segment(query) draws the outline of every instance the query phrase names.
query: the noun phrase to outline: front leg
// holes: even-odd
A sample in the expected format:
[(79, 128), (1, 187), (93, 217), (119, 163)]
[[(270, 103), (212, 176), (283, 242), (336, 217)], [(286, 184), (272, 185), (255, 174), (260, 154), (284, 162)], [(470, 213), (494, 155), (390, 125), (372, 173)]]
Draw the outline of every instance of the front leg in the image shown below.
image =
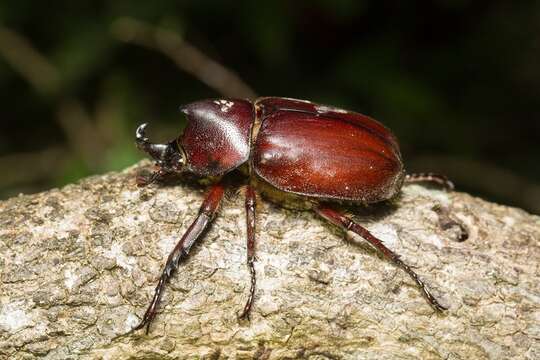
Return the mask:
[(144, 175), (146, 174), (142, 173), (137, 174), (136, 180), (137, 186), (142, 187), (144, 187), (160, 181), (166, 178), (170, 173), (165, 171), (161, 168), (159, 168), (159, 169), (153, 172), (149, 175)]
[(165, 285), (177, 268), (180, 262), (186, 258), (191, 248), (214, 218), (224, 193), (225, 189), (223, 183), (217, 183), (211, 187), (199, 211), (199, 214), (178, 243), (168, 257), (161, 276), (155, 289), (153, 298), (144, 315), (142, 320), (132, 331), (140, 329), (146, 326), (146, 332), (148, 335), (150, 324), (156, 315), (156, 311), (162, 295)]

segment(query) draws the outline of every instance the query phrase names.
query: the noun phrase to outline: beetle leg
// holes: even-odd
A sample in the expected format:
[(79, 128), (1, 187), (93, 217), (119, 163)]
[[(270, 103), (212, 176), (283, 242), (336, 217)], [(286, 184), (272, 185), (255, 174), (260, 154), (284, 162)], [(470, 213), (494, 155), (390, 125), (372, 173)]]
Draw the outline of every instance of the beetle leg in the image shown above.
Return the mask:
[(445, 189), (449, 191), (454, 190), (454, 184), (444, 175), (432, 173), (415, 173), (411, 174), (407, 174), (405, 177), (405, 183), (427, 182), (431, 182), (437, 184), (441, 186)]
[(416, 283), (432, 307), (439, 311), (447, 310), (447, 308), (441, 305), (437, 300), (430, 292), (424, 283), (412, 269), (399, 258), (399, 256), (386, 247), (383, 242), (374, 236), (366, 229), (358, 224), (342, 213), (329, 207), (321, 205), (319, 207), (314, 209), (318, 214), (332, 223), (348, 231), (351, 231), (359, 235), (366, 240), (383, 254), (387, 258), (410, 275), (410, 276)]
[(199, 214), (178, 243), (168, 257), (161, 276), (155, 289), (153, 298), (144, 315), (142, 320), (132, 331), (140, 329), (146, 325), (146, 332), (148, 335), (150, 324), (156, 315), (156, 311), (166, 284), (178, 266), (180, 262), (186, 258), (192, 246), (201, 235), (215, 216), (221, 200), (224, 194), (225, 187), (220, 183), (213, 185), (207, 195), (199, 211)]
[(238, 317), (241, 319), (249, 319), (251, 307), (253, 302), (256, 282), (256, 277), (254, 264), (255, 258), (255, 226), (256, 222), (255, 218), (256, 214), (256, 193), (254, 188), (249, 184), (246, 189), (245, 207), (246, 211), (247, 237), (247, 264), (249, 268), (251, 277), (251, 285), (248, 299), (240, 316)]
[(139, 174), (136, 178), (136, 182), (139, 187), (144, 187), (150, 185), (163, 179), (167, 177), (168, 173), (161, 169), (159, 169), (148, 175)]

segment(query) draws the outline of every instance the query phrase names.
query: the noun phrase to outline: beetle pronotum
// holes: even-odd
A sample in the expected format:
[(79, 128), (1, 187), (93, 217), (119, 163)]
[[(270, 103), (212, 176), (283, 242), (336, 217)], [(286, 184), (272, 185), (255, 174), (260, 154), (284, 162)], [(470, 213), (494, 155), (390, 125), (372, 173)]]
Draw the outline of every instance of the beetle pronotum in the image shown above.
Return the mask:
[(149, 154), (156, 162), (158, 169), (148, 178), (138, 177), (138, 185), (145, 186), (171, 174), (190, 173), (198, 177), (211, 179), (212, 183), (197, 216), (168, 257), (151, 302), (141, 321), (133, 330), (151, 326), (166, 283), (215, 216), (219, 205), (226, 191), (225, 180), (231, 171), (238, 169), (249, 177), (245, 191), (245, 205), (247, 217), (247, 262), (251, 277), (250, 292), (240, 317), (248, 318), (252, 305), (256, 283), (255, 266), (255, 220), (257, 191), (272, 201), (302, 209), (310, 209), (337, 226), (360, 235), (392, 262), (409, 274), (431, 306), (438, 311), (445, 310), (414, 271), (376, 237), (340, 210), (336, 203), (365, 204), (389, 200), (398, 194), (404, 182), (434, 182), (450, 190), (454, 187), (446, 177), (430, 173), (406, 175), (397, 140), (391, 131), (375, 120), (361, 114), (302, 100), (274, 97), (265, 97), (252, 101), (233, 99), (203, 100), (183, 106), (180, 110), (187, 116), (188, 124), (181, 136), (165, 144), (153, 144), (145, 135), (146, 124), (141, 125), (136, 132), (137, 147)]

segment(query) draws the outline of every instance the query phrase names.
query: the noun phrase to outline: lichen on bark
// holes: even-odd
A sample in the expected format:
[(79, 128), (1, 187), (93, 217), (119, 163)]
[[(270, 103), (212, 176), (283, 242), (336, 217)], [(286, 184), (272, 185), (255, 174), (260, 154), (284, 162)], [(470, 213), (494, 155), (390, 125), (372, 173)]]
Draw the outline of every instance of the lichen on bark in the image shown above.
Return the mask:
[[(134, 174), (149, 163), (145, 161), (125, 171), (87, 178), (76, 184), (38, 194), (15, 197), (0, 203), (0, 358), (103, 359), (253, 359), (417, 359), (540, 359), (540, 309), (539, 262), (540, 218), (518, 209), (494, 204), (459, 192), (448, 193), (415, 185), (405, 186), (401, 197), (392, 204), (380, 204), (358, 214), (357, 219), (414, 268), (448, 309), (442, 316), (434, 312), (405, 273), (377, 255), (373, 249), (356, 236), (341, 233), (311, 213), (282, 209), (259, 198), (257, 222), (257, 290), (250, 323), (237, 320), (249, 290), (249, 273), (246, 264), (246, 231), (242, 196), (232, 196), (225, 201), (215, 222), (168, 285), (159, 312), (148, 336), (142, 331), (122, 337), (137, 322), (146, 309), (166, 256), (197, 213), (204, 189), (185, 185), (136, 187)], [(470, 237), (460, 243), (457, 228), (440, 226), (447, 213), (467, 227)]]

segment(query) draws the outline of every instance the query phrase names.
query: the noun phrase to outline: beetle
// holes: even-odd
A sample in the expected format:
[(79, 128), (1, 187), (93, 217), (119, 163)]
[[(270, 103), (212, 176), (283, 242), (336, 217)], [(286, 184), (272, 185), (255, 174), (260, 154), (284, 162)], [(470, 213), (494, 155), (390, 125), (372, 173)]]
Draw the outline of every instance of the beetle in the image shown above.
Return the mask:
[(140, 322), (133, 330), (137, 330), (146, 326), (146, 334), (155, 316), (165, 285), (216, 215), (220, 203), (226, 191), (226, 180), (230, 172), (241, 171), (248, 179), (245, 189), (245, 202), (247, 233), (247, 263), (250, 273), (250, 290), (244, 307), (239, 318), (248, 319), (253, 302), (256, 284), (255, 263), (255, 221), (257, 192), (272, 201), (287, 207), (313, 211), (336, 226), (359, 235), (366, 240), (386, 258), (409, 274), (431, 306), (437, 311), (447, 310), (432, 294), (417, 274), (379, 239), (339, 209), (341, 204), (370, 204), (392, 199), (399, 193), (404, 183), (419, 182), (433, 182), (451, 191), (454, 185), (444, 176), (431, 173), (406, 174), (397, 139), (388, 128), (372, 118), (358, 113), (308, 101), (281, 97), (263, 97), (252, 101), (240, 99), (211, 99), (194, 102), (179, 108), (189, 121), (182, 135), (164, 144), (151, 143), (145, 134), (146, 122), (136, 129), (136, 145), (156, 161), (157, 169), (150, 177), (138, 177), (138, 185), (145, 186), (173, 175), (189, 173), (198, 178), (209, 179), (211, 184), (197, 216), (168, 257), (154, 292), (152, 300)]

